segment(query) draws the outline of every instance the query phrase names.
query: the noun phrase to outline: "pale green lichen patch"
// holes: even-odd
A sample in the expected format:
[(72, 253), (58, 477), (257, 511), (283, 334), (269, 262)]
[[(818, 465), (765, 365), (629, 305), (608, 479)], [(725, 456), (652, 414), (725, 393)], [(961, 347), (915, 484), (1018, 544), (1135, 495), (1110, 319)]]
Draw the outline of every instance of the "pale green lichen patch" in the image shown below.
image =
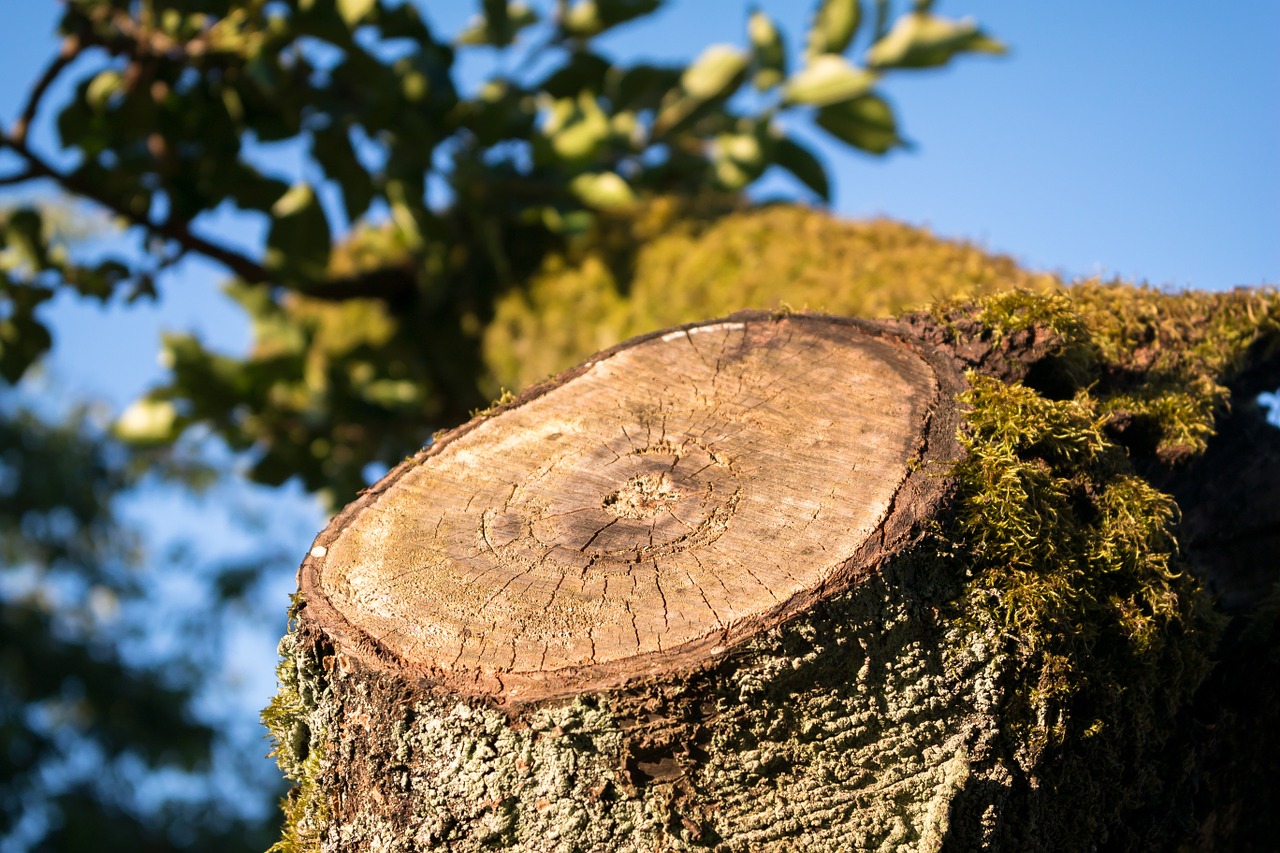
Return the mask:
[(281, 838), (271, 849), (270, 853), (308, 853), (319, 850), (320, 833), (328, 820), (328, 811), (319, 783), (323, 753), (324, 732), (317, 724), (319, 701), (326, 687), (317, 665), (302, 653), (292, 624), (301, 601), (294, 595), (290, 611), (290, 628), (278, 645), (280, 660), (277, 666), (277, 692), (260, 716), (273, 744), (268, 756), (275, 758), (284, 775), (296, 785), (280, 804), (285, 818)]
[(643, 850), (661, 844), (667, 832), (653, 801), (627, 793), (623, 770), (623, 735), (607, 708), (588, 700), (534, 711), (519, 726), (505, 713), (485, 705), (422, 694), (411, 704), (396, 708), (376, 692), (350, 691), (329, 723), (343, 730), (337, 741), (338, 751), (347, 752), (345, 737), (364, 720), (400, 716), (382, 742), (348, 758), (347, 775), (364, 780), (360, 791), (346, 791), (354, 804), (342, 825), (329, 833), (323, 849), (420, 850), (487, 850), (570, 851), (590, 849)]
[(821, 618), (803, 621), (752, 643), (752, 663), (732, 671), (718, 687), (714, 723), (704, 748), (709, 756), (692, 783), (694, 806), (705, 813), (713, 848), (740, 851), (788, 849), (819, 851), (872, 850), (936, 850), (952, 833), (953, 811), (963, 792), (992, 774), (991, 757), (1004, 690), (1001, 678), (1004, 656), (998, 636), (944, 623), (935, 614), (962, 591), (959, 580), (928, 546), (825, 606)]

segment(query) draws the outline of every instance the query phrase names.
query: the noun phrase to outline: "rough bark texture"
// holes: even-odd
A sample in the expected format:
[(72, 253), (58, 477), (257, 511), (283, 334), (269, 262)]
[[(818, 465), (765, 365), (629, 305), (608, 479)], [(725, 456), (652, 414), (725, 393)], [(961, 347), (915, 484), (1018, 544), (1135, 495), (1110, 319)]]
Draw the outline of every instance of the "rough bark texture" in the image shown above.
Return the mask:
[[(1196, 575), (1230, 603), (1275, 583), (1274, 563), (1258, 556), (1252, 539), (1274, 533), (1274, 508), (1239, 509), (1231, 559), (1213, 560), (1227, 480), (1199, 462), (1275, 443), (1245, 406), (1211, 439), (1232, 390), (1252, 388), (1280, 349), (1280, 298), (1270, 292), (1181, 299), (1138, 289), (1081, 288), (1071, 298), (1017, 293), (877, 324), (808, 316), (742, 315), (629, 342), (457, 430), (403, 464), (332, 522), (302, 566), (293, 628), (282, 643), (281, 692), (266, 715), (283, 769), (296, 780), (283, 849), (364, 850), (1027, 850), (1255, 846), (1271, 824), (1249, 813), (1276, 739), (1248, 711), (1240, 668), (1210, 662), (1225, 618), (1213, 613)], [(1223, 647), (1271, 673), (1276, 620), (1253, 617), (1227, 626)], [(1221, 727), (1248, 731), (1257, 755), (1244, 784), (1228, 770), (1246, 743)], [(1178, 506), (1155, 482), (1184, 502), (1186, 550), (1175, 539)]]

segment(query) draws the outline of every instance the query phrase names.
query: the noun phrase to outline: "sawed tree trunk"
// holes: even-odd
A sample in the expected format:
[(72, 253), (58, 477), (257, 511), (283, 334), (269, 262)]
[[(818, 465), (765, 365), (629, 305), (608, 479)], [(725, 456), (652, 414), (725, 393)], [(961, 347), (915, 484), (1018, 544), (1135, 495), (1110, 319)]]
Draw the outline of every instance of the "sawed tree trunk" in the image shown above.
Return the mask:
[(1214, 812), (1190, 771), (1206, 754), (1193, 699), (1221, 623), (1179, 561), (1170, 500), (1147, 483), (1159, 474), (1177, 491), (1159, 453), (1138, 443), (1118, 407), (1106, 425), (1081, 408), (1082, 366), (1105, 373), (1076, 346), (1086, 335), (1029, 298), (1021, 321), (998, 327), (987, 315), (918, 315), (888, 324), (812, 315), (745, 313), (631, 340), (441, 436), (360, 496), (319, 535), (301, 567), (292, 630), (282, 643), (281, 694), (267, 714), (282, 765), (296, 781), (283, 848), (336, 850), (632, 850), (1077, 849), (1194, 843), (1195, 815)]

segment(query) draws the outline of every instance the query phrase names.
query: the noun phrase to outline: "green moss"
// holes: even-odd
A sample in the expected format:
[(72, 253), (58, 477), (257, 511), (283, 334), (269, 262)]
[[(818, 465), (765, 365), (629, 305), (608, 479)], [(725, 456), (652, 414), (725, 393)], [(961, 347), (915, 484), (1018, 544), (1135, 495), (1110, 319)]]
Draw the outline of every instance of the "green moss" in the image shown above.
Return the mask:
[(508, 405), (516, 400), (516, 395), (504, 387), (500, 389), (498, 396), (486, 408), (474, 410), (470, 413), (472, 418), (481, 417), (488, 417), (502, 407)]
[(284, 797), (280, 804), (284, 817), (280, 839), (266, 853), (315, 853), (320, 850), (321, 831), (328, 821), (328, 811), (320, 792), (318, 778), (320, 773), (321, 755), (318, 750), (309, 755), (302, 763), (302, 775), (297, 781), (297, 786)]
[(550, 260), (527, 288), (511, 292), (497, 303), (495, 318), (484, 333), (484, 358), (497, 384), (520, 389), (635, 334), (751, 308), (780, 311), (796, 308), (867, 317), (882, 316), (951, 296), (972, 297), (1011, 288), (1044, 289), (1056, 284), (1051, 276), (1022, 271), (1010, 258), (988, 254), (970, 244), (936, 238), (926, 230), (884, 220), (850, 223), (807, 208), (779, 205), (727, 213), (721, 207), (693, 214), (668, 200), (660, 199), (640, 208), (629, 219), (606, 220), (585, 244), (593, 248)]
[[(1275, 352), (1280, 333), (1280, 297), (1273, 291), (1172, 295), (1141, 288), (1090, 283), (1056, 294), (1015, 293), (934, 309), (934, 317), (956, 333), (992, 342), (1035, 327), (1049, 328), (1059, 341), (1045, 360), (1070, 360), (1070, 387), (1039, 390), (1033, 381), (1008, 383), (972, 372), (962, 402), (969, 407), (962, 439), (967, 455), (955, 468), (960, 494), (946, 534), (971, 581), (951, 614), (961, 624), (999, 629), (1013, 655), (1004, 718), (1019, 763), (1054, 793), (1055, 805), (1040, 815), (1073, 816), (1059, 838), (1108, 838), (1126, 847), (1157, 837), (1156, 814), (1164, 814), (1185, 770), (1164, 754), (1210, 665), (1210, 654), (1221, 624), (1198, 581), (1182, 565), (1176, 536), (1177, 504), (1136, 473), (1135, 462), (1172, 464), (1203, 451), (1229, 395), (1225, 384), (1251, 363)], [(1120, 827), (1120, 816), (1145, 810), (1151, 825)]]
[[(1172, 499), (1132, 473), (1123, 450), (1106, 438), (1095, 403), (1084, 392), (1072, 400), (1050, 401), (1024, 386), (973, 375), (964, 401), (971, 407), (963, 440), (968, 454), (956, 469), (961, 491), (955, 522), (956, 545), (973, 575), (963, 614), (968, 620), (994, 620), (1009, 639), (1026, 669), (1015, 680), (1021, 736), (1033, 751), (1114, 725), (1122, 695), (1165, 694), (1161, 707), (1142, 708), (1129, 701), (1121, 726), (1167, 731), (1166, 710), (1183, 705), (1208, 669), (1204, 599), (1196, 581), (1177, 566), (1177, 544), (1171, 528), (1177, 511)], [(1181, 642), (1188, 648), (1165, 648)]]
[(1069, 291), (1082, 321), (1089, 330), (1098, 361), (1097, 387), (1093, 392), (1110, 421), (1127, 428), (1129, 434), (1139, 436), (1164, 461), (1180, 461), (1203, 452), (1214, 430), (1214, 416), (1226, 406), (1229, 396), (1226, 385), (1251, 362), (1256, 363), (1280, 351), (1280, 291), (1264, 288), (1215, 293), (1192, 292), (1168, 293), (1149, 288), (1086, 281)]
[(279, 643), (280, 660), (276, 669), (278, 690), (260, 716), (273, 744), (268, 756), (275, 758), (284, 775), (296, 785), (280, 803), (285, 818), (281, 838), (268, 853), (309, 853), (319, 850), (320, 831), (327, 822), (327, 807), (317, 782), (323, 757), (323, 731), (313, 723), (319, 694), (323, 689), (312, 665), (298, 656), (298, 644), (293, 622), (301, 605), (300, 596), (291, 597), (290, 629)]

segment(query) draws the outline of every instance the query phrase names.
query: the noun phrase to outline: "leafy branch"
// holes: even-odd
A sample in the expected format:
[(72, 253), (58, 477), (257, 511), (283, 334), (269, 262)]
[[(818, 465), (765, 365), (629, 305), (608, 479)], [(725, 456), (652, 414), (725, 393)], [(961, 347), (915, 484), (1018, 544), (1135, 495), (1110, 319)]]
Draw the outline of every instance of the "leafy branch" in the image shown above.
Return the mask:
[[(791, 49), (776, 23), (759, 10), (747, 16), (745, 47), (713, 46), (686, 66), (614, 61), (600, 51), (599, 38), (660, 9), (662, 0), (580, 0), (540, 4), (482, 0), (472, 23), (453, 40), (441, 40), (414, 4), (372, 0), (230, 4), (217, 16), (164, 0), (140, 4), (78, 0), (65, 6), (62, 45), (32, 87), (18, 119), (0, 141), (19, 163), (0, 188), (42, 180), (101, 207), (141, 233), (149, 251), (142, 258), (79, 266), (50, 246), (37, 210), (0, 214), (1, 299), (0, 364), (9, 378), (20, 376), (49, 346), (38, 307), (62, 286), (105, 300), (129, 284), (133, 294), (152, 294), (165, 268), (182, 256), (198, 255), (226, 267), (260, 337), (247, 359), (207, 352), (196, 340), (174, 338), (165, 343), (174, 378), (140, 404), (157, 414), (146, 440), (168, 440), (193, 423), (209, 423), (233, 446), (260, 454), (254, 476), (271, 483), (300, 471), (310, 487), (358, 488), (360, 465), (417, 447), (429, 430), (484, 405), (487, 374), (480, 341), (505, 294), (523, 292), (547, 264), (598, 237), (598, 225), (659, 197), (695, 201), (710, 194), (738, 199), (773, 166), (789, 173), (819, 201), (832, 193), (826, 165), (782, 123), (810, 123), (847, 147), (876, 156), (906, 144), (883, 86), (894, 73), (946, 64), (959, 55), (1003, 49), (969, 21), (937, 17), (927, 3), (913, 3), (895, 17), (883, 0), (866, 26), (860, 0), (818, 0), (802, 49)], [(266, 220), (262, 249), (240, 249), (203, 228), (216, 210)], [(454, 78), (457, 56), (472, 50), (498, 50), (507, 58), (475, 92), (460, 92)], [(31, 128), (48, 112), (60, 144), (77, 156), (71, 168), (32, 145)], [(78, 75), (72, 97), (52, 109), (48, 92), (70, 68)], [(278, 178), (272, 145), (297, 153), (293, 180)]]

